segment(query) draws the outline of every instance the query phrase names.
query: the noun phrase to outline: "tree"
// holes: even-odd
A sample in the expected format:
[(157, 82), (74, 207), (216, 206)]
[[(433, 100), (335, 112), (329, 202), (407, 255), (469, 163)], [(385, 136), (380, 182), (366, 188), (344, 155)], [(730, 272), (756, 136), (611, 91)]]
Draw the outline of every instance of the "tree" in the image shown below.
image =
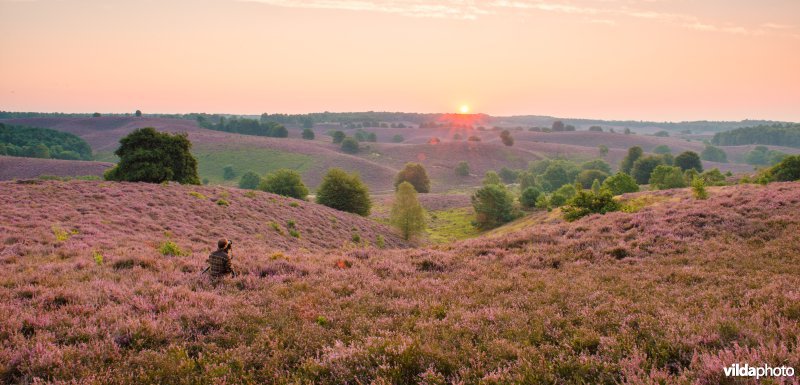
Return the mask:
[(596, 132), (603, 132), (603, 130), (601, 126), (591, 126), (589, 129), (589, 131)]
[(590, 189), (594, 181), (599, 181), (601, 184), (605, 179), (609, 177), (609, 174), (599, 170), (591, 169), (589, 170), (585, 170), (578, 174), (576, 181), (584, 188)]
[(259, 175), (252, 171), (247, 171), (241, 176), (239, 183), (239, 188), (246, 189), (256, 189), (260, 185), (261, 179)]
[(626, 127), (624, 130), (624, 134), (627, 135), (631, 135), (632, 133), (632, 131), (628, 128)]
[(578, 191), (573, 184), (565, 184), (555, 191), (550, 197), (549, 203), (553, 207), (559, 207), (567, 203)]
[(344, 140), (346, 136), (343, 131), (338, 131), (338, 130), (333, 132), (332, 137), (332, 142), (335, 144), (340, 144)]
[(653, 153), (661, 155), (666, 154), (670, 154), (671, 150), (669, 146), (665, 145), (662, 144), (657, 146), (653, 149)]
[(500, 135), (501, 140), (504, 145), (509, 146), (513, 146), (514, 142), (514, 140), (509, 130), (503, 130)]
[(359, 144), (357, 140), (349, 137), (344, 139), (341, 143), (341, 150), (346, 153), (350, 154), (354, 154), (358, 152), (359, 150)]
[(703, 170), (702, 164), (699, 156), (697, 153), (690, 151), (685, 151), (674, 158), (674, 165), (681, 168), (684, 171), (693, 168), (698, 172), (702, 172)]
[(721, 186), (726, 184), (726, 176), (722, 173), (721, 173), (719, 169), (715, 168), (714, 169), (708, 170), (702, 173), (700, 176), (703, 180), (704, 184), (714, 186)]
[(661, 137), (668, 137), (670, 136), (669, 132), (662, 130), (655, 133), (654, 136)]
[(298, 199), (305, 199), (309, 191), (302, 181), (299, 173), (293, 170), (285, 169), (280, 169), (272, 173), (267, 174), (258, 186), (259, 190)]
[(430, 192), (430, 180), (424, 167), (418, 163), (408, 162), (404, 167), (396, 176), (394, 183), (395, 189), (404, 182), (407, 182), (411, 184), (418, 193), (426, 193)]
[(458, 164), (455, 168), (455, 174), (458, 176), (464, 177), (469, 175), (470, 171), (468, 163), (464, 161), (462, 161), (458, 163)]
[(631, 176), (625, 173), (620, 172), (607, 178), (602, 185), (602, 189), (608, 190), (614, 195), (619, 195), (639, 191), (639, 187)]
[(357, 173), (347, 174), (344, 170), (337, 168), (330, 168), (324, 178), (317, 191), (316, 202), (323, 205), (339, 210), (354, 213), (363, 216), (369, 215), (371, 204), (368, 188), (361, 180)]
[(709, 145), (708, 144), (701, 153), (701, 159), (703, 160), (715, 162), (726, 163), (728, 162), (727, 158), (727, 154), (720, 148)]
[(105, 176), (107, 180), (161, 183), (167, 181), (174, 181), (184, 184), (201, 184), (197, 171), (197, 162), (191, 153), (191, 143), (188, 138), (187, 134), (172, 134), (159, 132), (149, 127), (135, 130), (120, 140), (120, 146), (114, 153), (121, 159), (116, 166), (106, 172)]
[(658, 165), (652, 172), (649, 181), (651, 188), (660, 190), (686, 187), (683, 173), (679, 167), (664, 165)]
[(793, 156), (787, 156), (779, 163), (771, 168), (769, 171), (770, 178), (775, 181), (795, 181), (800, 180), (800, 155)]
[(135, 112), (135, 116), (137, 117), (141, 117), (142, 115), (142, 111), (140, 110), (136, 110)]
[(597, 193), (599, 193), (602, 188), (602, 186), (600, 180), (596, 179), (595, 179), (592, 184), (591, 187), (592, 192)]
[(402, 135), (398, 134), (397, 134), (392, 137), (392, 142), (395, 143), (401, 143), (404, 141), (404, 137)]
[(531, 208), (535, 207), (537, 201), (541, 195), (541, 191), (533, 187), (529, 187), (524, 189), (521, 194), (519, 200), (522, 207), (527, 208)]
[(96, 112), (92, 114), (92, 117), (97, 118), (103, 116), (98, 112)]
[(571, 182), (566, 169), (563, 164), (558, 163), (554, 163), (549, 165), (545, 171), (541, 176), (545, 190), (550, 191), (556, 190), (562, 186)]
[(314, 123), (312, 119), (304, 119), (302, 123), (302, 127), (305, 129), (309, 129), (313, 128)]
[(498, 174), (494, 171), (487, 171), (482, 182), (483, 185), (499, 185), (501, 184), (501, 180)]
[(399, 229), (404, 239), (409, 240), (411, 236), (418, 234), (424, 231), (425, 227), (425, 211), (418, 201), (417, 192), (412, 184), (407, 182), (403, 182), (398, 185), (390, 215), (390, 222)]
[(513, 206), (513, 198), (506, 188), (497, 184), (489, 184), (476, 191), (471, 198), (472, 204), (476, 213), (476, 218), (474, 225), (480, 229), (488, 229), (493, 228), (513, 220), (516, 216)]
[(601, 156), (603, 157), (607, 156), (609, 152), (609, 148), (605, 145), (599, 145), (598, 148), (598, 150)]
[(562, 208), (564, 219), (570, 222), (591, 214), (603, 214), (619, 210), (620, 206), (618, 202), (614, 200), (612, 195), (609, 191), (603, 190), (596, 193), (590, 190), (581, 190), (572, 198), (568, 202), (566, 206)]
[(534, 173), (530, 171), (523, 171), (518, 173), (518, 176), (517, 180), (520, 185), (520, 190), (524, 191), (529, 187), (537, 187), (537, 181), (536, 177)]
[(629, 174), (632, 172), (633, 165), (638, 159), (642, 157), (643, 151), (641, 147), (635, 146), (630, 148), (629, 148), (626, 156), (621, 162), (620, 167), (620, 171)]
[(703, 178), (696, 178), (692, 180), (691, 185), (694, 197), (697, 199), (703, 200), (708, 198), (708, 192), (707, 192)]
[(366, 141), (369, 142), (377, 142), (377, 136), (374, 132), (370, 132), (366, 134)]
[(552, 124), (552, 128), (550, 129), (554, 132), (563, 131), (565, 130), (565, 126), (563, 122), (561, 121), (555, 121)]
[(230, 180), (234, 179), (237, 175), (232, 165), (226, 165), (223, 169), (223, 179), (226, 180)]
[(309, 128), (304, 128), (301, 135), (302, 139), (311, 140), (315, 139), (315, 134), (313, 130)]
[(611, 169), (610, 165), (606, 162), (599, 159), (588, 161), (581, 164), (581, 170), (598, 170), (603, 172), (607, 174), (611, 174)]
[(631, 175), (635, 180), (639, 184), (648, 184), (651, 174), (656, 167), (663, 164), (662, 158), (655, 156), (647, 156), (637, 160), (634, 163), (633, 167), (631, 171)]
[(508, 168), (507, 167), (503, 167), (498, 174), (503, 182), (504, 183), (508, 184), (513, 183), (518, 179), (518, 176), (519, 172)]

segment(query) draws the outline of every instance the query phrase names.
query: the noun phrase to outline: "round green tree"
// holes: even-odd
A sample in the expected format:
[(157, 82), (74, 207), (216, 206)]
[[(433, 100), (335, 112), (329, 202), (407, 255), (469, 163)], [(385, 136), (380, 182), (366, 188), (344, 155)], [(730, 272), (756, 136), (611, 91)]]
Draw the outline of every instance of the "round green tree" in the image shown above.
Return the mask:
[(302, 181), (300, 174), (294, 170), (280, 169), (272, 173), (266, 175), (259, 185), (257, 189), (264, 191), (284, 196), (300, 199), (305, 199), (308, 194), (308, 190)]
[(256, 189), (260, 185), (261, 179), (259, 175), (252, 171), (248, 171), (241, 176), (239, 183), (239, 187), (243, 189)]
[(120, 159), (119, 163), (104, 174), (107, 180), (159, 183), (167, 181), (174, 181), (184, 184), (201, 184), (197, 171), (197, 161), (191, 153), (191, 143), (188, 138), (187, 134), (172, 134), (159, 132), (149, 127), (135, 130), (120, 140), (120, 147), (114, 152)]
[(702, 172), (703, 169), (700, 157), (697, 153), (691, 151), (687, 151), (682, 153), (675, 157), (673, 163), (675, 166), (680, 167), (683, 172), (693, 167), (697, 172)]
[(426, 193), (430, 192), (430, 180), (424, 167), (418, 163), (408, 162), (405, 166), (396, 176), (394, 183), (396, 190), (401, 183), (406, 182), (411, 184), (418, 193)]
[(635, 180), (628, 174), (621, 172), (607, 178), (602, 184), (602, 189), (608, 190), (613, 195), (619, 195), (639, 191), (639, 187)]
[(419, 202), (417, 196), (417, 192), (412, 184), (404, 181), (398, 185), (390, 215), (390, 221), (401, 233), (404, 239), (409, 240), (411, 237), (423, 232), (425, 229), (425, 211)]
[(513, 206), (513, 198), (506, 188), (497, 184), (489, 184), (476, 191), (471, 198), (473, 207), (476, 214), (475, 226), (481, 229), (488, 229), (493, 228), (513, 220), (516, 216)]
[(304, 128), (301, 134), (301, 137), (304, 139), (309, 140), (313, 140), (315, 137), (315, 135), (314, 131), (310, 128)]
[(346, 153), (350, 154), (354, 154), (358, 152), (359, 150), (359, 144), (357, 140), (349, 137), (344, 139), (341, 143), (341, 150)]
[(318, 189), (316, 199), (317, 203), (339, 210), (354, 213), (363, 216), (369, 215), (371, 204), (367, 187), (356, 173), (348, 174), (343, 170), (338, 168), (333, 168), (328, 171)]

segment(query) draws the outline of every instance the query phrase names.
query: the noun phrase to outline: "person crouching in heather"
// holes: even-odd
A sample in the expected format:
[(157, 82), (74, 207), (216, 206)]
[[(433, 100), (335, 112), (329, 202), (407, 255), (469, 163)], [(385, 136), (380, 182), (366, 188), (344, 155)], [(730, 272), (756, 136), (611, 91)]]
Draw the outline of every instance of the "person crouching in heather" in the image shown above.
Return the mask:
[(232, 267), (231, 261), (232, 257), (231, 254), (232, 242), (227, 239), (220, 239), (218, 242), (218, 249), (209, 255), (208, 259), (209, 267), (206, 269), (212, 278), (220, 278), (229, 275), (234, 278), (237, 274)]

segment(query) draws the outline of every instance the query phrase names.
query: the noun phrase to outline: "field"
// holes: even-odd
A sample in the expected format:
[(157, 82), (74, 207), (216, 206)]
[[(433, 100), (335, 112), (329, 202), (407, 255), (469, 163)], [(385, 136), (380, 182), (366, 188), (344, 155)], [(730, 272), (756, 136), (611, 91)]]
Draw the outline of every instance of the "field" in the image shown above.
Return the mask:
[(18, 157), (0, 156), (0, 180), (23, 179), (36, 178), (42, 176), (73, 177), (79, 177), (90, 176), (98, 178), (102, 178), (103, 172), (114, 165), (110, 163), (87, 161), (79, 161), (48, 159), (26, 158)]
[[(710, 188), (710, 200), (697, 201), (684, 189), (625, 195), (633, 209), (566, 223), (554, 218), (483, 237), (432, 247), (409, 249), (386, 228), (371, 221), (298, 201), (218, 187), (47, 181), (36, 184), (2, 183), (0, 200), (19, 202), (0, 212), (0, 318), (0, 383), (186, 383), (473, 384), (545, 383), (556, 384), (696, 384), (755, 383), (723, 378), (722, 367), (743, 362), (800, 366), (800, 182)], [(236, 240), (235, 264), (244, 274), (214, 286), (199, 274), (212, 241), (223, 235)], [(157, 249), (167, 240), (187, 253), (165, 257)], [(291, 219), (302, 235), (299, 239), (275, 232), (272, 221), (285, 231)], [(379, 233), (384, 238), (386, 250), (375, 247)]]

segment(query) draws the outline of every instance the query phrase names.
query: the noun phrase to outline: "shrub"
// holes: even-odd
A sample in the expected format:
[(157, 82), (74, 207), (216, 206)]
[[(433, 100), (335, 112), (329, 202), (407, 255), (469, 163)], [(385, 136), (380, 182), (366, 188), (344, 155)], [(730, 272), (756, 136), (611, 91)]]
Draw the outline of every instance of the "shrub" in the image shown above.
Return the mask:
[(658, 165), (653, 171), (649, 179), (652, 189), (660, 189), (658, 190), (687, 187), (686, 186), (683, 173), (680, 168), (672, 166), (662, 165)]
[[(634, 163), (643, 156), (643, 151), (641, 147), (636, 146), (628, 149), (628, 152), (625, 158), (621, 162), (620, 167), (620, 171), (629, 174), (631, 174)], [(629, 132), (626, 128), (626, 133)]]
[(288, 231), (289, 235), (295, 238), (300, 238), (300, 234), (298, 230), (294, 228), (290, 228)]
[(653, 150), (653, 153), (661, 155), (666, 154), (670, 154), (671, 152), (671, 148), (666, 145), (662, 145), (664, 144), (656, 146)]
[(698, 177), (693, 180), (691, 184), (692, 189), (694, 197), (697, 199), (703, 200), (708, 198), (708, 194), (706, 190), (705, 183), (703, 179)]
[(781, 162), (774, 166), (769, 171), (769, 176), (771, 180), (778, 181), (795, 181), (800, 180), (800, 155), (798, 155), (785, 157)]
[(351, 240), (352, 242), (357, 244), (361, 242), (361, 238), (360, 234), (356, 233), (353, 233), (351, 237)]
[(656, 167), (663, 164), (662, 158), (657, 156), (647, 156), (639, 159), (635, 161), (630, 174), (635, 180), (639, 184), (648, 184), (649, 182), (650, 176)]
[(197, 172), (197, 161), (191, 153), (191, 143), (188, 138), (187, 134), (173, 134), (157, 132), (154, 128), (147, 127), (135, 130), (120, 140), (120, 147), (114, 152), (120, 159), (118, 164), (106, 172), (105, 176), (107, 180), (159, 183), (167, 181), (174, 181), (184, 184), (201, 184)]
[(687, 151), (682, 153), (675, 157), (674, 161), (674, 165), (681, 168), (684, 171), (693, 168), (698, 172), (702, 172), (703, 170), (702, 164), (699, 155), (696, 153), (691, 151)]
[(513, 146), (514, 142), (514, 140), (509, 130), (503, 130), (500, 135), (501, 140), (504, 145), (509, 146)]
[(487, 229), (496, 227), (515, 219), (516, 215), (513, 208), (513, 198), (506, 188), (497, 184), (489, 184), (476, 191), (471, 198), (472, 204), (476, 213), (476, 219), (474, 225), (480, 229)]
[(619, 195), (639, 191), (639, 187), (635, 180), (630, 175), (620, 172), (607, 178), (602, 185), (602, 189), (606, 189), (614, 195)]
[(582, 163), (580, 168), (583, 170), (598, 170), (603, 172), (607, 174), (611, 174), (611, 169), (610, 165), (606, 162), (600, 159), (596, 159)]
[(789, 155), (785, 153), (775, 150), (770, 150), (765, 146), (756, 146), (753, 150), (746, 153), (744, 159), (746, 163), (754, 165), (773, 165), (778, 163)]
[(595, 180), (601, 183), (607, 178), (609, 177), (608, 173), (598, 170), (592, 169), (590, 170), (585, 170), (579, 173), (575, 181), (580, 184), (584, 188), (590, 188)]
[(354, 213), (363, 216), (369, 215), (371, 204), (368, 189), (357, 174), (348, 174), (343, 170), (337, 168), (333, 168), (328, 171), (318, 189), (316, 199), (317, 203), (339, 210)]
[(703, 181), (706, 185), (717, 186), (726, 185), (726, 176), (720, 172), (720, 170), (716, 168), (708, 170), (699, 175), (702, 177)]
[(518, 178), (519, 172), (508, 168), (506, 167), (502, 167), (498, 174), (502, 181), (507, 184), (514, 183)]
[(399, 184), (391, 210), (390, 217), (390, 222), (399, 229), (404, 239), (409, 241), (409, 238), (424, 231), (425, 227), (425, 211), (417, 199), (417, 192), (412, 184), (405, 181)]
[(300, 174), (294, 170), (280, 169), (267, 175), (259, 184), (258, 189), (264, 191), (284, 196), (300, 199), (305, 199), (308, 194), (308, 190), (302, 181)]
[(261, 179), (259, 175), (252, 171), (247, 171), (240, 179), (239, 183), (239, 187), (243, 189), (256, 189), (260, 183)]
[(392, 137), (392, 142), (395, 143), (401, 143), (405, 140), (403, 136), (398, 134), (397, 134)]
[(333, 132), (332, 137), (332, 141), (334, 144), (338, 144), (342, 143), (346, 136), (344, 132), (338, 130)]
[(346, 153), (351, 154), (353, 154), (358, 153), (359, 149), (359, 144), (357, 140), (353, 138), (345, 138), (341, 143), (341, 150)]
[(550, 207), (558, 207), (562, 206), (568, 202), (577, 192), (575, 186), (571, 184), (566, 184), (562, 186), (551, 195), (548, 202)]
[(728, 162), (727, 158), (727, 154), (721, 149), (710, 145), (707, 145), (700, 155), (702, 160), (710, 161), (715, 162), (726, 163)]
[(161, 254), (165, 256), (181, 256), (185, 255), (184, 251), (175, 243), (171, 241), (167, 240), (160, 244), (158, 249)]
[(568, 221), (573, 221), (588, 215), (596, 213), (602, 214), (619, 210), (620, 206), (614, 199), (609, 191), (603, 190), (597, 193), (587, 190), (580, 190), (574, 197), (570, 199), (567, 205), (562, 210), (564, 219)]
[(494, 171), (487, 171), (482, 182), (483, 185), (499, 185), (501, 184), (501, 180), (498, 174)]
[(410, 163), (405, 163), (405, 167), (397, 174), (394, 182), (394, 186), (397, 191), (398, 186), (404, 182), (407, 182), (411, 184), (418, 193), (426, 193), (430, 192), (430, 180), (424, 167), (418, 163)]
[(203, 200), (208, 199), (204, 194), (198, 192), (192, 191), (188, 194), (196, 198)]
[(231, 180), (235, 178), (237, 174), (236, 173), (232, 165), (226, 165), (223, 169), (223, 179), (226, 180)]
[(464, 177), (469, 175), (470, 171), (468, 163), (464, 161), (462, 161), (458, 163), (458, 164), (455, 168), (455, 174), (458, 176)]
[(216, 204), (220, 206), (224, 206), (226, 207), (230, 205), (230, 202), (225, 199), (221, 198), (216, 201)]
[(313, 130), (309, 128), (304, 128), (301, 134), (302, 139), (308, 140), (312, 140), (315, 139), (315, 134)]
[(528, 187), (523, 190), (520, 196), (519, 200), (522, 207), (527, 208), (531, 208), (535, 207), (537, 201), (542, 192), (533, 187)]

